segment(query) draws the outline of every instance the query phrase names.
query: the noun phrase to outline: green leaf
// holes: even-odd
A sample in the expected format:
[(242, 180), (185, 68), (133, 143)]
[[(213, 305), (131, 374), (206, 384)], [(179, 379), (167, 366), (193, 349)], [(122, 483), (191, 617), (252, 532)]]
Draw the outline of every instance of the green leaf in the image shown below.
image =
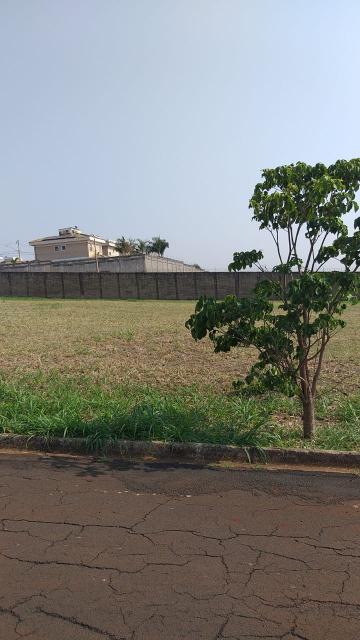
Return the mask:
[(238, 271), (248, 268), (246, 267), (251, 267), (262, 259), (263, 255), (261, 251), (252, 250), (252, 251), (233, 253), (233, 262), (229, 264), (228, 269), (230, 271)]

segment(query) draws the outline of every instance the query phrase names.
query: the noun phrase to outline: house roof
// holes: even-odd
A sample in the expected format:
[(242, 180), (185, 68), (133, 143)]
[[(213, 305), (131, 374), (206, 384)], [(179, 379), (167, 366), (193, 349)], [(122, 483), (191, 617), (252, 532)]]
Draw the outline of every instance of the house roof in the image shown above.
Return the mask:
[(53, 244), (63, 242), (76, 242), (80, 241), (89, 240), (95, 241), (100, 244), (106, 244), (111, 246), (115, 246), (115, 242), (111, 240), (105, 239), (102, 238), (93, 234), (87, 234), (79, 231), (76, 235), (61, 235), (51, 236), (35, 239), (29, 242), (29, 245), (34, 246), (38, 246), (42, 244)]

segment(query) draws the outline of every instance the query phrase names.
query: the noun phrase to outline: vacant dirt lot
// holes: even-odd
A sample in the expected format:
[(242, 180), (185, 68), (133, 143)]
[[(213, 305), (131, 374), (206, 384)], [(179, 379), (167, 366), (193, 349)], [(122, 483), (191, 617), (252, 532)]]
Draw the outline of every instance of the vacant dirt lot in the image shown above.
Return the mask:
[[(37, 370), (48, 371), (54, 370), (73, 376), (89, 375), (95, 380), (110, 384), (128, 382), (148, 383), (163, 388), (170, 388), (179, 385), (194, 385), (199, 388), (210, 387), (228, 391), (232, 381), (246, 372), (255, 354), (248, 350), (238, 350), (230, 354), (214, 354), (208, 341), (195, 343), (184, 326), (185, 321), (194, 310), (194, 302), (148, 301), (73, 301), (65, 300), (53, 301), (34, 299), (3, 299), (0, 303), (1, 320), (0, 333), (0, 361), (2, 370), (17, 375)], [(350, 308), (346, 315), (348, 327), (337, 335), (329, 348), (323, 379), (324, 386), (351, 393), (360, 387), (360, 342), (358, 335), (360, 306)]]

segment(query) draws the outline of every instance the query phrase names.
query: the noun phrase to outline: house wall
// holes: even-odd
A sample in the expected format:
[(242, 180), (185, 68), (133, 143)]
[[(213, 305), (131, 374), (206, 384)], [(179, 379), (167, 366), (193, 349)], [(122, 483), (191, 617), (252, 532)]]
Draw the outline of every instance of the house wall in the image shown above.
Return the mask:
[[(39, 261), (47, 261), (60, 260), (70, 258), (95, 257), (95, 249), (89, 247), (94, 245), (86, 240), (81, 240), (69, 241), (67, 237), (61, 238), (60, 236), (58, 241), (50, 244), (42, 244), (34, 247), (35, 255), (35, 259)], [(56, 251), (54, 246), (66, 246), (65, 250)], [(101, 252), (100, 245), (97, 252)]]
[(102, 250), (101, 248), (102, 254), (103, 256), (110, 257), (116, 257), (119, 255), (115, 248), (114, 248), (111, 246), (104, 244), (106, 245), (102, 245)]

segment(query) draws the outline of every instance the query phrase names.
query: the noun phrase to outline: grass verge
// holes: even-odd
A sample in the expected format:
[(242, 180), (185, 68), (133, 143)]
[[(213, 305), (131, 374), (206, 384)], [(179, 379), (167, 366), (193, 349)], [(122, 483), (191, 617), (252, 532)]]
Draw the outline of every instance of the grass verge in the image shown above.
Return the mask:
[[(0, 428), (4, 433), (66, 437), (86, 437), (90, 445), (99, 446), (106, 440), (123, 438), (127, 439), (190, 442), (203, 442), (262, 447), (270, 446), (289, 447), (304, 446), (299, 425), (300, 407), (296, 400), (274, 395), (260, 398), (233, 396), (198, 389), (194, 387), (184, 387), (174, 391), (167, 391), (142, 385), (117, 385), (110, 389), (86, 379), (74, 379), (56, 374), (39, 373), (25, 376), (12, 382), (4, 378), (0, 379)], [(319, 425), (312, 447), (343, 450), (360, 450), (360, 395), (345, 399), (338, 399), (335, 403), (325, 396), (321, 397), (318, 406)], [(293, 423), (289, 425), (289, 415), (294, 417)], [(281, 421), (281, 415), (286, 416), (286, 424)]]

